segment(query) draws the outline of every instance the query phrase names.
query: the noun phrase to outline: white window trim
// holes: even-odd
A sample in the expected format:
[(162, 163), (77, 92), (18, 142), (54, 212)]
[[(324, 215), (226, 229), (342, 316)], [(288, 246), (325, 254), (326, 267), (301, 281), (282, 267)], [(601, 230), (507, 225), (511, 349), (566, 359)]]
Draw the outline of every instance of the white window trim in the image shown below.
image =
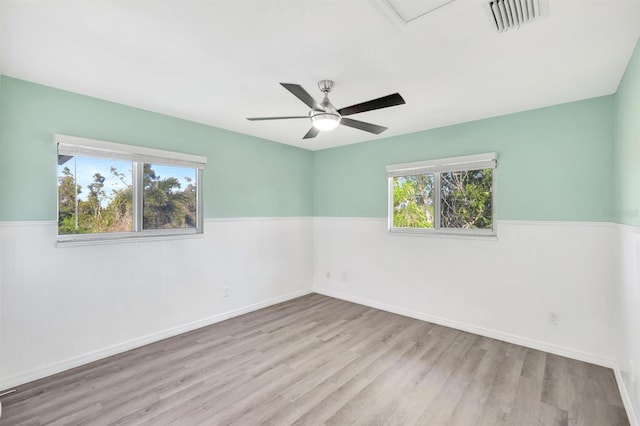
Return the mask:
[(146, 163), (172, 166), (187, 167), (196, 169), (196, 201), (197, 209), (196, 228), (160, 229), (143, 230), (143, 194), (139, 187), (133, 186), (133, 192), (134, 215), (133, 222), (133, 232), (76, 234), (57, 235), (57, 242), (61, 245), (73, 245), (89, 243), (119, 242), (146, 239), (157, 239), (176, 238), (182, 236), (195, 236), (204, 232), (204, 224), (202, 200), (203, 170), (207, 162), (207, 158), (203, 156), (162, 150), (66, 135), (56, 134), (54, 140), (57, 146), (57, 155), (63, 155), (99, 158), (113, 160), (124, 160), (133, 162), (133, 168), (132, 172), (134, 181), (142, 182), (143, 167), (141, 163)]
[[(431, 160), (390, 165), (386, 167), (388, 179), (388, 229), (389, 233), (434, 236), (445, 236), (496, 237), (497, 231), (495, 214), (496, 208), (496, 186), (497, 153), (487, 153)], [(492, 229), (440, 228), (440, 172), (455, 172), (482, 169), (493, 169), (492, 178), (492, 204), (493, 208)], [(393, 177), (420, 175), (423, 174), (435, 174), (434, 196), (434, 228), (413, 228), (395, 227), (393, 223), (394, 203), (394, 190)]]
[(206, 157), (190, 154), (162, 150), (138, 146), (97, 140), (67, 135), (55, 134), (55, 141), (58, 146), (58, 154), (65, 155), (87, 157), (95, 157), (114, 160), (125, 160), (172, 166), (179, 166), (203, 169), (208, 161)]
[(390, 165), (386, 167), (388, 177), (406, 176), (440, 172), (449, 172), (473, 170), (492, 168), (496, 168), (496, 153), (487, 153), (456, 157), (415, 162)]

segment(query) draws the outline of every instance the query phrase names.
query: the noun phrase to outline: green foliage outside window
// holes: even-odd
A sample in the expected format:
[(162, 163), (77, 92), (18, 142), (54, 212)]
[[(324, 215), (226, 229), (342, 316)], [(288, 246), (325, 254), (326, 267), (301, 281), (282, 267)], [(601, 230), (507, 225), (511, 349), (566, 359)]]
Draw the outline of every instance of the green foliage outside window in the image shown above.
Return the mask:
[(441, 227), (446, 228), (479, 229), (491, 229), (493, 220), (492, 189), (492, 169), (441, 173)]
[[(64, 167), (58, 179), (59, 210), (58, 235), (71, 234), (100, 233), (111, 232), (126, 232), (132, 229), (132, 200), (130, 185), (121, 190), (115, 190), (109, 195), (104, 188), (105, 177), (98, 173), (94, 173), (92, 182), (84, 188), (76, 183), (76, 179), (68, 167)], [(87, 190), (85, 199), (80, 199), (80, 194), (83, 194), (83, 190)]]
[(393, 223), (395, 227), (412, 228), (434, 228), (434, 205), (433, 201), (434, 183), (434, 178), (432, 174), (427, 175), (423, 175), (400, 177), (393, 177), (394, 191), (394, 198)]
[[(491, 229), (493, 224), (493, 169), (481, 169), (477, 170), (450, 172), (439, 173), (440, 179), (439, 201), (440, 205), (440, 228), (457, 229)], [(436, 174), (425, 174), (421, 175), (393, 177), (393, 226), (397, 228), (434, 228), (436, 221), (434, 196), (435, 190)]]
[(143, 193), (143, 229), (196, 228), (196, 189), (191, 178), (185, 177), (188, 183), (182, 191), (180, 181), (175, 177), (170, 177), (163, 179), (155, 173), (150, 164), (144, 164)]
[[(59, 206), (58, 235), (74, 234), (131, 232), (133, 228), (133, 189), (130, 182), (130, 176), (111, 166), (110, 177), (119, 180), (122, 184), (111, 190), (105, 188), (105, 176), (95, 173), (91, 182), (83, 187), (76, 183), (76, 179), (69, 167), (63, 167), (58, 178), (58, 196)], [(144, 164), (143, 200), (143, 228), (149, 229), (195, 228), (197, 224), (196, 217), (197, 207), (196, 186), (191, 177), (184, 178), (187, 183), (184, 189), (178, 179), (172, 176), (164, 178), (156, 174), (151, 164)]]

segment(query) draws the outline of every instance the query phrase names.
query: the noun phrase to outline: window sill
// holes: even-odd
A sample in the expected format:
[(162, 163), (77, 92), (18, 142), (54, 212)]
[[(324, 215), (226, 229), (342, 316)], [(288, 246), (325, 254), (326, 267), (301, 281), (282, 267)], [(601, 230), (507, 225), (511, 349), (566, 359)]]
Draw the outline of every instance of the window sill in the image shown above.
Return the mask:
[(481, 233), (452, 231), (440, 231), (416, 229), (403, 229), (393, 228), (388, 230), (388, 234), (392, 236), (424, 237), (433, 238), (463, 239), (487, 241), (497, 241), (498, 239), (496, 232), (489, 233), (479, 232)]
[(191, 233), (179, 233), (135, 235), (130, 234), (105, 237), (95, 237), (85, 234), (79, 238), (79, 236), (75, 236), (68, 238), (58, 239), (56, 243), (56, 247), (61, 248), (81, 246), (86, 246), (112, 244), (121, 244), (158, 241), (164, 241), (186, 239), (203, 238), (205, 233), (199, 232)]

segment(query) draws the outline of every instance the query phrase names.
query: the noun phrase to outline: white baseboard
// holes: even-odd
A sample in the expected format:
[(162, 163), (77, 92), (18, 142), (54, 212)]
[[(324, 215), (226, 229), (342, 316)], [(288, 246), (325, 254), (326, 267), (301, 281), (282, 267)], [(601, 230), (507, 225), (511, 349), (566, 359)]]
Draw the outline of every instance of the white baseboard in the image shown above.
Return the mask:
[(218, 314), (175, 327), (130, 340), (74, 357), (4, 379), (0, 383), (0, 390), (17, 387), (26, 383), (36, 380), (123, 352), (133, 349), (164, 339), (200, 328), (260, 309), (312, 293), (310, 289), (290, 293), (230, 311)]
[(640, 426), (635, 410), (634, 405), (624, 381), (620, 370), (618, 367), (614, 367), (613, 369), (618, 387), (621, 397), (623, 403), (631, 426)]
[(614, 369), (616, 365), (612, 359), (605, 358), (595, 354), (528, 338), (474, 325), (435, 316), (382, 303), (371, 300), (344, 294), (320, 288), (314, 288), (313, 292), (355, 303), (413, 318), (420, 320), (437, 324), (506, 342), (586, 362)]

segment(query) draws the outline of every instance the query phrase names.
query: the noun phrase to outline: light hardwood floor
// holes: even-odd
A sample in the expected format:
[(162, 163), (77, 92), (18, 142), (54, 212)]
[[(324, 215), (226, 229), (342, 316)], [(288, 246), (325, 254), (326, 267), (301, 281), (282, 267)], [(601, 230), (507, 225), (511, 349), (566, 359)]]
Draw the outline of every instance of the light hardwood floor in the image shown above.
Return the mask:
[(3, 398), (4, 411), (0, 425), (76, 424), (215, 425), (320, 425), (364, 424), (369, 425), (575, 425), (613, 426), (629, 424), (617, 388), (612, 370), (319, 295), (312, 294), (134, 350), (19, 387), (19, 392)]

